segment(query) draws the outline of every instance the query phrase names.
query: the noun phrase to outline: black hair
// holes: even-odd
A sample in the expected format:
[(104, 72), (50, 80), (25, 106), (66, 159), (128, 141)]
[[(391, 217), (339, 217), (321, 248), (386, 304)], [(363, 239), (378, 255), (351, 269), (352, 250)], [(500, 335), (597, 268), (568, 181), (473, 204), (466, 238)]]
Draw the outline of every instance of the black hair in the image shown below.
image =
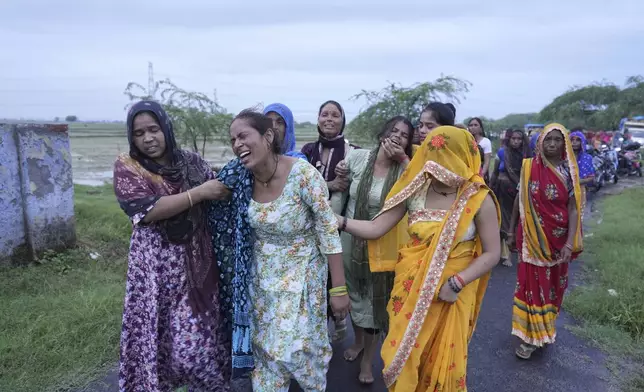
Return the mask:
[(446, 103), (445, 105), (454, 113), (454, 117), (456, 113), (456, 109), (455, 106), (451, 103)]
[(271, 119), (255, 109), (244, 109), (236, 116), (234, 118), (231, 124), (237, 120), (243, 120), (247, 122), (250, 127), (258, 131), (263, 137), (270, 129), (273, 133), (273, 140), (271, 144), (271, 151), (275, 154), (281, 154), (281, 147), (279, 137), (273, 129), (273, 121)]
[(473, 120), (477, 121), (481, 129), (481, 133), (482, 137), (486, 137), (485, 131), (483, 123), (481, 119), (477, 117), (474, 117), (470, 119), (467, 125), (469, 126), (469, 125)]
[(422, 112), (430, 112), (436, 121), (440, 126), (454, 126), (455, 122), (455, 110), (451, 104), (446, 104), (439, 102), (431, 102), (424, 108)]
[(413, 138), (416, 131), (415, 127), (413, 125), (409, 119), (403, 116), (395, 116), (386, 122), (381, 130), (378, 134), (377, 137), (379, 140), (384, 137), (393, 130), (393, 129), (397, 123), (402, 122), (409, 128), (408, 141), (407, 145), (405, 149), (405, 153), (411, 160), (412, 156)]

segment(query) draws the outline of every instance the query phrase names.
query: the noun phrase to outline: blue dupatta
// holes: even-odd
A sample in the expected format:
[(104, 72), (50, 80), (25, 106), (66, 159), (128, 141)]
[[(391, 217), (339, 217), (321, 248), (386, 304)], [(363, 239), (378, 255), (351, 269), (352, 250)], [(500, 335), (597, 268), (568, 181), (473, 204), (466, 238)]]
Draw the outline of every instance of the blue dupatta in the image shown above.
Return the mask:
[(220, 268), (220, 302), (224, 311), (224, 319), (229, 332), (232, 336), (232, 379), (239, 378), (243, 376), (254, 368), (254, 362), (252, 352), (250, 330), (250, 317), (251, 305), (248, 292), (249, 282), (249, 274), (252, 258), (253, 235), (248, 219), (248, 207), (252, 196), (253, 184), (253, 177), (237, 158), (226, 164), (216, 177), (232, 191), (232, 198), (228, 201), (217, 201), (213, 202), (208, 215), (208, 220), (211, 230), (213, 247), (216, 259)]
[(290, 109), (286, 105), (279, 103), (274, 103), (269, 105), (264, 109), (263, 114), (265, 115), (271, 112), (275, 112), (284, 119), (285, 125), (285, 132), (284, 139), (282, 143), (281, 153), (284, 155), (303, 159), (307, 160), (306, 156), (301, 152), (296, 150), (296, 141), (293, 115)]

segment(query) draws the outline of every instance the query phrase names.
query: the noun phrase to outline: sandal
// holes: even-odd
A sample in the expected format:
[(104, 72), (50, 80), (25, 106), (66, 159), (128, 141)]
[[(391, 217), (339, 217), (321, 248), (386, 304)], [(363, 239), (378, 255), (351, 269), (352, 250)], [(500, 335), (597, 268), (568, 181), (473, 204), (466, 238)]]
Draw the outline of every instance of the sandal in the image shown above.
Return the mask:
[(522, 359), (526, 360), (530, 359), (530, 358), (533, 353), (537, 348), (537, 347), (532, 345), (526, 344), (521, 344), (515, 351), (516, 356)]

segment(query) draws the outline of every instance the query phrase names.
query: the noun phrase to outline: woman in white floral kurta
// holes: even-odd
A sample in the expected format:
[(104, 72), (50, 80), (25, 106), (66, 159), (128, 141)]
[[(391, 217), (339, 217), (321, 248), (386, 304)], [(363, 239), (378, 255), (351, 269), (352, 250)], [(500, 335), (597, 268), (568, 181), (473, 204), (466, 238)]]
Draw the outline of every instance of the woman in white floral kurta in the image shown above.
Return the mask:
[(241, 282), (238, 287), (244, 292), (248, 291), (251, 306), (250, 327), (254, 370), (252, 375), (253, 391), (258, 392), (287, 392), (292, 378), (305, 390), (309, 392), (323, 392), (326, 388), (326, 375), (332, 352), (327, 333), (327, 279), (330, 274), (335, 293), (329, 299), (334, 316), (344, 320), (351, 305), (346, 290), (341, 245), (335, 217), (330, 206), (326, 183), (319, 172), (308, 162), (281, 154), (280, 138), (271, 119), (251, 110), (243, 110), (231, 123), (230, 134), (233, 151), (241, 164), (252, 174), (252, 196), (241, 215), (255, 234), (248, 239), (253, 245), (253, 257), (248, 284)]
[(326, 286), (328, 266), (323, 254), (334, 254), (342, 252), (336, 220), (328, 202), (328, 193), (325, 182), (319, 172), (309, 163), (299, 160), (294, 163), (281, 196), (269, 203), (259, 203), (253, 200), (249, 207), (249, 221), (256, 234), (254, 251), (255, 263), (252, 275), (251, 296), (253, 303), (252, 336), (256, 367), (257, 382), (253, 382), (255, 388), (262, 385), (262, 390), (288, 390), (290, 377), (295, 379), (305, 391), (324, 391), (326, 386), (326, 376), (332, 352), (327, 332), (326, 313)]

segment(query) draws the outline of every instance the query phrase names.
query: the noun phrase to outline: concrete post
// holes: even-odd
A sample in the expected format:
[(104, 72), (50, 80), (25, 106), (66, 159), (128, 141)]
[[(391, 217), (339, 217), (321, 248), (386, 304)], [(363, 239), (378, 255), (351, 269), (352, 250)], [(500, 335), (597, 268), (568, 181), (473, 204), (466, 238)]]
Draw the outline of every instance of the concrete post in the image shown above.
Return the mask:
[(75, 243), (74, 195), (69, 138), (67, 125), (37, 124), (20, 124), (16, 125), (0, 125), (0, 259), (23, 259), (26, 254), (27, 260), (36, 258), (43, 251), (49, 249), (59, 249), (71, 246)]

